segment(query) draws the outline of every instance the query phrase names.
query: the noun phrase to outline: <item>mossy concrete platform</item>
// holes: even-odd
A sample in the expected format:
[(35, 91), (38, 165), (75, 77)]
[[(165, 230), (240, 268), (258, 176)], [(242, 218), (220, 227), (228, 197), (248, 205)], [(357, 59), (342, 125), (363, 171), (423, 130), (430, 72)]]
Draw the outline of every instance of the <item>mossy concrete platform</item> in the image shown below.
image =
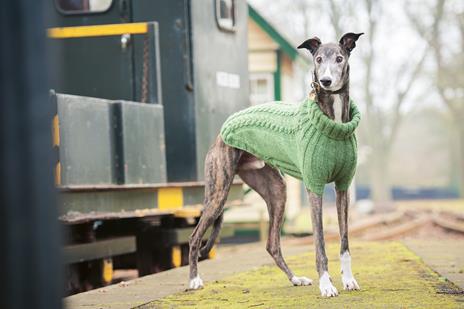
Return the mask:
[(315, 285), (303, 287), (292, 287), (282, 272), (275, 266), (262, 247), (253, 246), (225, 254), (217, 259), (200, 263), (200, 273), (206, 282), (205, 288), (198, 291), (185, 291), (188, 269), (185, 267), (135, 280), (127, 285), (114, 286), (69, 297), (65, 301), (68, 308), (253, 308), (415, 308), (464, 308), (464, 295), (461, 289), (437, 273), (424, 263), (422, 259), (401, 242), (354, 242), (351, 246), (354, 274), (361, 287), (360, 291), (343, 291), (339, 274), (338, 243), (328, 243), (329, 267), (334, 283), (341, 295), (329, 299), (321, 297), (317, 285), (313, 248), (306, 246), (283, 247), (290, 266), (297, 275), (303, 275), (315, 279)]
[[(71, 296), (64, 299), (65, 306), (70, 309), (83, 308), (89, 309), (90, 308), (96, 309), (105, 308), (118, 309), (133, 308), (170, 295), (179, 292), (185, 291), (188, 287), (188, 275), (189, 271), (188, 266), (166, 271), (156, 274), (140, 278), (121, 284), (114, 285)], [(206, 260), (199, 263), (199, 270), (203, 280), (208, 284), (210, 282), (259, 267), (263, 265), (272, 265), (274, 262), (265, 249), (265, 244), (260, 244), (242, 245), (232, 247), (220, 248), (217, 253), (217, 258), (212, 260)], [(283, 245), (283, 251), (286, 256), (296, 255), (311, 250), (312, 246), (304, 245)], [(282, 278), (287, 280), (282, 274)]]
[(464, 289), (464, 241), (455, 239), (445, 240), (442, 239), (438, 240), (431, 240), (427, 241), (419, 240), (406, 240), (405, 244), (415, 253), (428, 265), (437, 272), (444, 278), (453, 282), (462, 289)]

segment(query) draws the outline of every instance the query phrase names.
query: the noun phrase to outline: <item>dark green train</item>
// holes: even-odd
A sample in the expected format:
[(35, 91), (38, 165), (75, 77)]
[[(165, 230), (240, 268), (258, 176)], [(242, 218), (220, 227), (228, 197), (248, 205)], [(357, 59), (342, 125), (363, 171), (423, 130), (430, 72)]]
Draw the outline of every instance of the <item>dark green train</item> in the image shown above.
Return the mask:
[[(113, 268), (137, 268), (140, 276), (187, 264), (188, 237), (200, 214), (203, 197), (203, 161), (208, 148), (218, 134), (221, 125), (229, 114), (248, 106), (247, 1), (218, 0), (49, 0), (53, 6), (48, 27), (52, 57), (51, 62), (57, 72), (52, 80), (51, 103), (57, 108), (53, 123), (53, 139), (56, 152), (55, 180), (60, 193), (60, 218), (68, 235), (63, 253), (67, 266), (68, 294), (111, 283)], [(241, 182), (235, 182), (228, 201), (240, 203), (242, 196)]]

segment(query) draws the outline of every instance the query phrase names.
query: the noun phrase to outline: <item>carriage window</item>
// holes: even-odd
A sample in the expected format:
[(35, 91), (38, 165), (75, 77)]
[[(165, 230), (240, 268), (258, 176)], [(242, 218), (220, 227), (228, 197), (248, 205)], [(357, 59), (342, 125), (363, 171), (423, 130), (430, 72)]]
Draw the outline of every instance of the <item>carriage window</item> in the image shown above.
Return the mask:
[(103, 12), (109, 9), (111, 5), (113, 0), (56, 0), (56, 4), (59, 10), (64, 13), (92, 13)]
[(250, 101), (252, 105), (255, 105), (272, 101), (274, 100), (274, 81), (272, 73), (251, 73), (249, 77), (250, 79)]
[(234, 31), (236, 22), (236, 13), (235, 0), (216, 0), (216, 17), (219, 28), (229, 31)]

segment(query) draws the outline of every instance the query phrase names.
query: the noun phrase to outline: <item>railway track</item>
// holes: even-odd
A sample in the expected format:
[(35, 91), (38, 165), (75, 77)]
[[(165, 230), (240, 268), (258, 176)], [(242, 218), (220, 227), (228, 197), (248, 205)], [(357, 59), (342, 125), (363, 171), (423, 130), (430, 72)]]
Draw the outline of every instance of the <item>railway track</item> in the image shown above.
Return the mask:
[[(464, 237), (464, 215), (447, 211), (413, 210), (408, 210), (404, 211), (398, 211), (388, 214), (380, 214), (374, 215), (356, 222), (352, 222), (349, 228), (350, 237), (359, 239), (372, 241), (379, 240), (389, 240), (415, 236), (421, 231), (422, 238), (427, 232), (427, 227), (434, 227), (429, 229), (429, 233), (437, 237), (437, 229), (443, 233), (451, 233), (457, 237)], [(325, 235), (325, 239), (329, 241), (339, 239), (338, 229), (334, 228), (327, 228)], [(296, 239), (295, 242), (313, 243), (312, 236)]]

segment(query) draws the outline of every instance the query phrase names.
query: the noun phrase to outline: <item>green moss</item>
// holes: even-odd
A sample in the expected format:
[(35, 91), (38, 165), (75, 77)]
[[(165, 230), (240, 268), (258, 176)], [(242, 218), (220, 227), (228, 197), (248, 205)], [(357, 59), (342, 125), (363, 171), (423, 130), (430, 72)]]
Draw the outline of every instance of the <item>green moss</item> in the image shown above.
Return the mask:
[(264, 266), (251, 271), (240, 273), (215, 282), (207, 283), (203, 290), (178, 293), (149, 304), (146, 308), (314, 308), (441, 308), (456, 308), (464, 306), (464, 295), (457, 293), (458, 289), (451, 282), (440, 280), (439, 276), (423, 263), (418, 257), (399, 242), (358, 242), (351, 246), (354, 274), (361, 287), (362, 291), (343, 291), (341, 285), (341, 280), (339, 275), (338, 244), (328, 244), (329, 268), (335, 285), (341, 294), (337, 297), (328, 299), (320, 296), (313, 252), (295, 257), (288, 257), (288, 263), (297, 275), (304, 275), (314, 279), (314, 285), (307, 287), (295, 287), (290, 284), (282, 272), (275, 266)]

